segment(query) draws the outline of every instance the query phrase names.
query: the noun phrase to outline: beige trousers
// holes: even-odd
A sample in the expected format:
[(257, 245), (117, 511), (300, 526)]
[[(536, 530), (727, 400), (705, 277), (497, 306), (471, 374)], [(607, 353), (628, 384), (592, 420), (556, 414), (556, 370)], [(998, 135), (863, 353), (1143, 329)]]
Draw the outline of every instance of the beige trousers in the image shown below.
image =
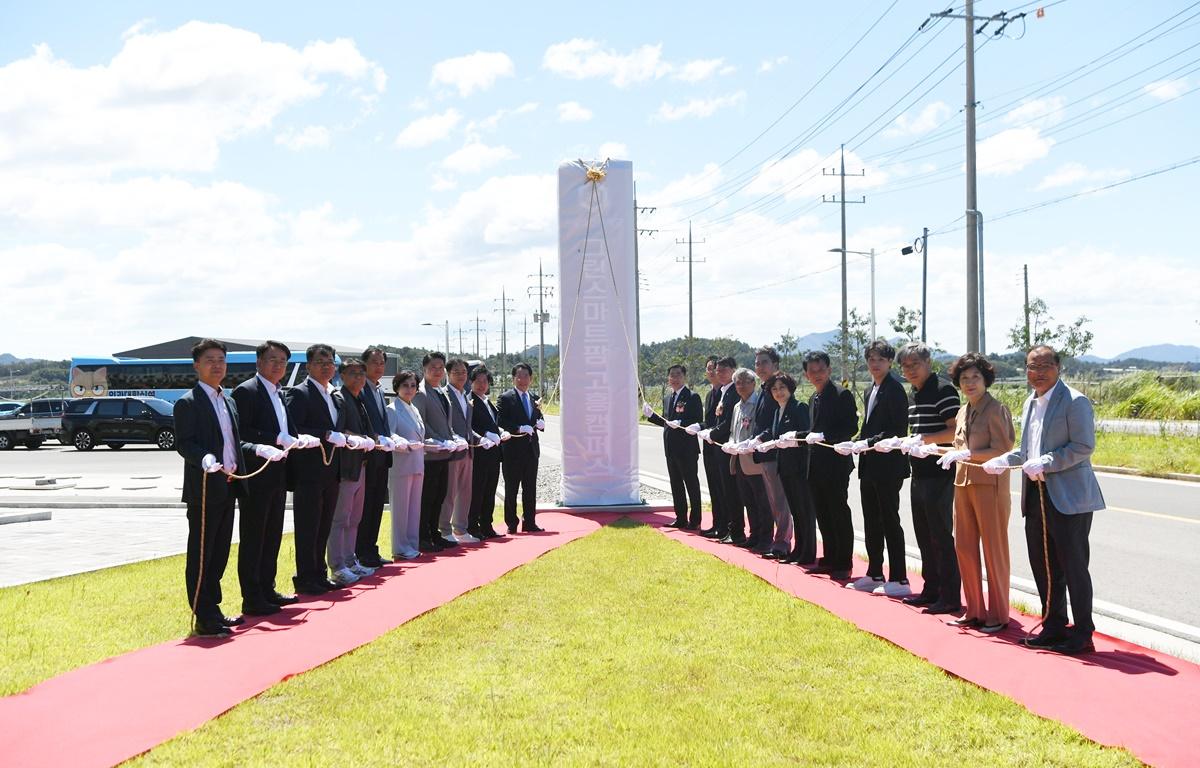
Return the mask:
[[(1008, 485), (977, 485), (955, 486), (954, 541), (966, 604), (965, 617), (977, 619), (988, 625), (1007, 624), (1009, 620), (1009, 595), (1010, 557), (1007, 530), (1011, 507)], [(988, 578), (988, 585), (986, 606), (982, 586), (981, 547)]]

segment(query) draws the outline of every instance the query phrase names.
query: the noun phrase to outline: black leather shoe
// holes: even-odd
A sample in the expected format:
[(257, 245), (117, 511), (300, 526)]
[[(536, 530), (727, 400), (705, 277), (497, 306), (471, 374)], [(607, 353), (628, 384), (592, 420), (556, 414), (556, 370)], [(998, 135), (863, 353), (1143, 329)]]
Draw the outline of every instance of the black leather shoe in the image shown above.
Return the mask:
[(372, 556), (365, 559), (359, 557), (359, 562), (366, 567), (377, 569), (382, 567), (390, 563), (390, 561), (386, 561), (377, 555), (376, 556)]
[(832, 570), (829, 577), (833, 580), (844, 581), (849, 581), (853, 573), (849, 570)]
[(245, 621), (242, 616), (235, 617), (223, 616), (219, 619), (221, 624), (226, 627), (234, 627), (243, 625)]
[(961, 628), (978, 628), (982, 626), (982, 622), (977, 618), (964, 616), (956, 619), (946, 621), (945, 623), (950, 626)]
[(314, 596), (323, 595), (328, 590), (321, 584), (311, 580), (294, 580), (294, 586), (298, 594)]
[(278, 606), (284, 606), (297, 603), (299, 599), (296, 595), (284, 595), (278, 592), (269, 592), (266, 596), (266, 601), (271, 604)]
[(269, 602), (265, 602), (257, 605), (253, 604), (243, 604), (241, 613), (245, 616), (269, 616), (280, 612), (280, 607)]
[(327, 578), (323, 577), (318, 579), (317, 579), (315, 583), (325, 589), (327, 592), (345, 589), (345, 587), (330, 580)]
[(515, 535), (518, 531), (518, 526), (514, 525), (507, 525), (508, 535)]
[(722, 538), (717, 530), (712, 528), (708, 528), (699, 530), (700, 535), (706, 538)]
[(816, 575), (829, 574), (833, 572), (832, 568), (826, 565), (818, 563), (806, 569), (807, 573)]
[(962, 605), (939, 603), (935, 603), (923, 609), (922, 613), (933, 615), (939, 615), (957, 613), (962, 610)]
[(533, 533), (544, 532), (544, 529), (531, 522), (524, 522), (523, 525), (523, 531), (527, 533)]
[(719, 539), (719, 543), (728, 544), (732, 544), (736, 541), (727, 534)]
[(664, 525), (664, 527), (673, 528), (686, 528), (687, 523), (678, 519)]
[(1073, 637), (1051, 646), (1049, 650), (1058, 653), (1068, 655), (1077, 655), (1095, 652), (1095, 646), (1091, 639), (1082, 639)]
[(502, 536), (494, 527), (490, 527), (484, 530), (488, 534), (488, 538), (498, 538)]
[(228, 638), (231, 634), (229, 629), (219, 623), (211, 623), (197, 622), (193, 632), (193, 636), (209, 638)]
[(1050, 649), (1057, 645), (1065, 643), (1068, 639), (1065, 634), (1058, 633), (1042, 632), (1040, 635), (1023, 638), (1022, 643), (1028, 647), (1038, 649)]
[(936, 597), (922, 594), (917, 594), (915, 595), (911, 595), (902, 599), (902, 602), (907, 605), (918, 606), (927, 606), (932, 605), (937, 602)]
[(688, 522), (686, 525), (682, 526), (685, 529), (691, 531), (700, 531), (700, 522)]
[(439, 536), (434, 541), (444, 549), (450, 549), (459, 546), (457, 542), (447, 538), (444, 536)]

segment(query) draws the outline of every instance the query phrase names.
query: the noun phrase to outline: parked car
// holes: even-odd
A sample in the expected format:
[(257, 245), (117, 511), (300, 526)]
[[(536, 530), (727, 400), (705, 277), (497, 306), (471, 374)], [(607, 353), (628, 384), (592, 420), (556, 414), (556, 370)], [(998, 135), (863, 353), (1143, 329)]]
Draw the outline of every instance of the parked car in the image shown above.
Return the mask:
[(24, 403), (17, 401), (0, 401), (0, 417), (6, 416), (11, 414), (20, 408)]
[(10, 449), (22, 443), (29, 449), (38, 449), (48, 438), (61, 438), (61, 418), (65, 403), (62, 398), (41, 398), (22, 405), (10, 414), (0, 416), (0, 450)]
[(146, 397), (102, 397), (98, 398), (83, 398), (69, 401), (62, 419), (63, 439), (78, 450), (88, 451), (100, 443), (118, 450), (128, 443), (151, 443), (163, 450), (172, 450), (175, 446), (175, 436), (172, 404), (158, 398)]

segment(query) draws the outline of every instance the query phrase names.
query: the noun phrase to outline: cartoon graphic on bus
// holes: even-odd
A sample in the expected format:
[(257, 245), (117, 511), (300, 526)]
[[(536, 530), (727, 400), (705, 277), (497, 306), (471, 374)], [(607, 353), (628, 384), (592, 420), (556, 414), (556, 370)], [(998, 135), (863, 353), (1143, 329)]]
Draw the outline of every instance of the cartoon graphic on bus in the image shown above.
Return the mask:
[(89, 397), (105, 397), (108, 393), (107, 366), (101, 366), (90, 370), (85, 370), (79, 367), (71, 367), (69, 386), (70, 396), (74, 398)]

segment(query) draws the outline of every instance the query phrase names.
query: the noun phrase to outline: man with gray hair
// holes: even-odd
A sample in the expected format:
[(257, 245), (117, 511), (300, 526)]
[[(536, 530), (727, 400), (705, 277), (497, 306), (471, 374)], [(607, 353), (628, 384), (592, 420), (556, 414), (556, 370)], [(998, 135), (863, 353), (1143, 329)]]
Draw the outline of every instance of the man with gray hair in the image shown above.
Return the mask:
[(770, 552), (772, 524), (770, 508), (762, 475), (763, 467), (753, 461), (753, 447), (746, 448), (756, 435), (754, 421), (758, 400), (761, 394), (756, 388), (756, 378), (753, 372), (745, 368), (740, 368), (733, 374), (733, 384), (739, 398), (734, 408), (729, 437), (721, 448), (731, 456), (729, 465), (731, 474), (736, 480), (740, 498), (746, 509), (750, 527), (750, 535), (742, 545), (759, 554)]
[(948, 614), (961, 612), (961, 584), (953, 535), (953, 469), (942, 468), (937, 462), (936, 445), (952, 445), (960, 402), (957, 390), (948, 382), (939, 378), (933, 371), (930, 349), (923, 343), (911, 341), (900, 349), (897, 357), (903, 376), (912, 385), (913, 397), (908, 420), (911, 435), (900, 446), (910, 456), (911, 470), (910, 493), (914, 530), (922, 562), (923, 588), (919, 594), (903, 598), (904, 603), (924, 607), (923, 613)]

